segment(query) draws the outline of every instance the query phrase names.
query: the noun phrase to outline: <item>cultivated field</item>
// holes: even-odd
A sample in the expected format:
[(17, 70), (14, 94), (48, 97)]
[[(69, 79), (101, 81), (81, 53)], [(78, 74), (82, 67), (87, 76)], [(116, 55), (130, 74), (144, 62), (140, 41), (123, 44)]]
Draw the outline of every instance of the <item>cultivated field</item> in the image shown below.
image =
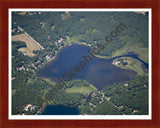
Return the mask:
[(20, 48), (19, 51), (21, 51), (24, 55), (33, 56), (34, 56), (33, 51), (35, 50), (36, 51), (37, 50), (44, 49), (38, 42), (33, 39), (30, 35), (25, 32), (26, 33), (12, 36), (12, 41), (22, 41), (26, 43), (27, 47), (28, 48)]

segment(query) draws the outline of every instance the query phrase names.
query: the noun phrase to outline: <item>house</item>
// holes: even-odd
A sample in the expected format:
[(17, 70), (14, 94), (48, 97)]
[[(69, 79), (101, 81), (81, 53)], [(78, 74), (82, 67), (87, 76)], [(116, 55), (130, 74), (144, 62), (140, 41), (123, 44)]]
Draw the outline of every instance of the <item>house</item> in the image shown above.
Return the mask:
[(45, 58), (47, 59), (47, 61), (51, 59), (51, 58), (48, 54)]
[(110, 97), (105, 97), (106, 100), (110, 100)]
[(123, 85), (127, 87), (128, 85), (128, 83), (124, 84)]
[(24, 109), (26, 111), (30, 111), (28, 110), (32, 111), (35, 111), (37, 107), (38, 106), (34, 106), (30, 104), (29, 104), (25, 106)]
[(58, 41), (58, 43), (60, 43), (65, 39), (62, 38), (61, 37)]
[(91, 44), (88, 44), (88, 46), (91, 46)]
[(55, 41), (56, 46), (57, 46), (57, 42), (59, 41)]
[(65, 36), (67, 40), (68, 39), (71, 38), (69, 36)]
[(20, 70), (25, 70), (24, 66), (17, 68), (17, 70), (22, 71)]
[(144, 87), (147, 87), (147, 85), (144, 85)]
[(128, 62), (128, 61), (124, 59), (123, 62)]
[(133, 113), (137, 113), (139, 111), (137, 110), (133, 110)]
[(121, 62), (122, 61), (117, 61), (116, 60), (115, 65), (119, 65)]

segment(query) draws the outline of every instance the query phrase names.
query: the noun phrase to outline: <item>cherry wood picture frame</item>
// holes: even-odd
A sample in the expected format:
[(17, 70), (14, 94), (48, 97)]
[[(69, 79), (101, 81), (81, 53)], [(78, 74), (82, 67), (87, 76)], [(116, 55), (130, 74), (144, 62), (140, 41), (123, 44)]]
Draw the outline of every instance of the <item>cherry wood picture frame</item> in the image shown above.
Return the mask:
[[(12, 1), (8, 0), (0, 0), (0, 128), (58, 128), (91, 128), (89, 127), (96, 128), (101, 128), (99, 127), (105, 128), (112, 127), (112, 128), (116, 127), (121, 128), (129, 127), (150, 128), (159, 128), (160, 126), (160, 68), (160, 54), (159, 50), (160, 46), (160, 37), (159, 39), (160, 33), (159, 34), (160, 26), (160, 18), (159, 20), (160, 12), (160, 0), (136, 0), (132, 1), (128, 0), (74, 0), (34, 0), (31, 1), (27, 0), (16, 0)], [(9, 48), (8, 50), (9, 42), (8, 32), (9, 26), (9, 9), (11, 8), (68, 8), (93, 8), (91, 9), (98, 8), (105, 8), (103, 9), (118, 8), (118, 9), (125, 8), (131, 9), (138, 8), (148, 8), (152, 9), (152, 76), (152, 110), (151, 108), (152, 114), (152, 119), (150, 120), (110, 120), (30, 120), (9, 120), (8, 116), (9, 102), (8, 97), (9, 99), (9, 81), (8, 83), (9, 76), (8, 71), (9, 57), (8, 52), (9, 54)]]

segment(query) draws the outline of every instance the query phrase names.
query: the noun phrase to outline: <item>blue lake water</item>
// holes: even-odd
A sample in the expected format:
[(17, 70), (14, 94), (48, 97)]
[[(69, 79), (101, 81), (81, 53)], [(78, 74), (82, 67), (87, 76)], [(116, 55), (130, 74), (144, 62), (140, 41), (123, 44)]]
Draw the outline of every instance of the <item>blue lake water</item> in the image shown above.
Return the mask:
[[(93, 51), (88, 47), (83, 45), (73, 44), (71, 46), (67, 46), (60, 50), (54, 60), (49, 63), (37, 72), (37, 75), (40, 77), (48, 78), (52, 81), (57, 82), (59, 82), (59, 78), (65, 82), (70, 81), (68, 80), (80, 79), (88, 81), (90, 83), (100, 90), (109, 85), (113, 85), (115, 83), (127, 81), (132, 79), (135, 78), (136, 74), (134, 71), (119, 68), (112, 64), (114, 58), (119, 58), (117, 57), (109, 59), (105, 59), (94, 57), (87, 51)], [(132, 53), (131, 53), (124, 55), (118, 57), (123, 57), (128, 56), (138, 59), (139, 59), (137, 56)], [(90, 58), (88, 57), (86, 56), (90, 56)], [(82, 62), (86, 61), (85, 62), (85, 63)]]
[(78, 115), (79, 114), (79, 110), (76, 108), (72, 107), (58, 106), (49, 105), (47, 106), (46, 106), (44, 110), (41, 114), (42, 115)]

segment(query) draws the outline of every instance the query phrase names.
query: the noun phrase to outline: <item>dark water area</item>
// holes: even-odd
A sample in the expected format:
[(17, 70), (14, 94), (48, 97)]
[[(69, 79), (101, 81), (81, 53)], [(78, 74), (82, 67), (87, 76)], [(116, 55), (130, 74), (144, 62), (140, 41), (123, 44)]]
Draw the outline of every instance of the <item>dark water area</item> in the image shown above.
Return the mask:
[[(113, 85), (115, 83), (127, 81), (132, 79), (135, 78), (136, 74), (134, 71), (119, 68), (112, 64), (113, 60), (120, 57), (124, 57), (127, 56), (139, 59), (134, 53), (129, 53), (125, 55), (120, 56), (109, 59), (105, 59), (94, 57), (88, 51), (93, 51), (88, 47), (83, 45), (73, 44), (71, 46), (63, 47), (57, 55), (54, 60), (49, 63), (44, 67), (37, 72), (37, 76), (45, 78), (49, 78), (50, 80), (55, 82), (59, 82), (59, 78), (65, 82), (76, 79), (80, 79), (88, 81), (89, 83), (93, 85), (98, 89), (100, 90), (109, 85)], [(91, 57), (86, 57), (89, 56)]]
[(42, 115), (78, 115), (79, 114), (79, 110), (76, 108), (72, 107), (60, 106), (49, 105), (47, 106), (46, 106), (44, 110), (41, 114)]

